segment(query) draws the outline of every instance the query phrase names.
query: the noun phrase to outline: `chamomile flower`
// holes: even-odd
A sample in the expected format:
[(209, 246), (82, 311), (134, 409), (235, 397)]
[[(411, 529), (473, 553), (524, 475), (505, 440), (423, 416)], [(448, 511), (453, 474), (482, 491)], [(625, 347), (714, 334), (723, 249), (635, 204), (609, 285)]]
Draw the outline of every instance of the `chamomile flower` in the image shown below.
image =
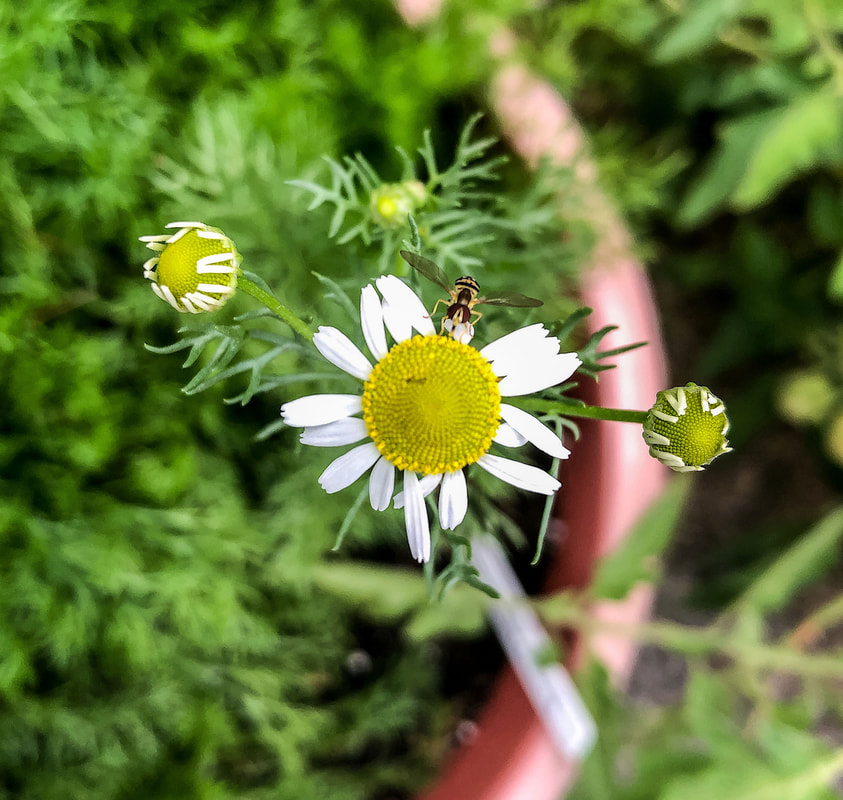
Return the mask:
[[(320, 327), (313, 342), (328, 361), (363, 382), (361, 394), (325, 394), (302, 397), (282, 405), (281, 414), (287, 425), (303, 428), (302, 443), (322, 447), (357, 445), (330, 463), (318, 480), (328, 494), (347, 488), (369, 470), (369, 499), (374, 510), (386, 510), (392, 502), (403, 509), (410, 552), (418, 562), (429, 561), (431, 548), (425, 496), (439, 487), (438, 506), (441, 527), (452, 531), (464, 519), (468, 505), (465, 468), (472, 464), (517, 487), (549, 496), (560, 486), (556, 478), (539, 468), (488, 452), (494, 442), (513, 448), (529, 442), (553, 457), (565, 458), (570, 454), (555, 434), (531, 414), (504, 402), (503, 398), (530, 394), (566, 380), (581, 364), (575, 353), (559, 353), (559, 341), (538, 323), (505, 335), (480, 350), (454, 338), (438, 335), (428, 313), (415, 293), (396, 276), (381, 276), (376, 282), (378, 293), (371, 284), (362, 290), (360, 308), (362, 333), (375, 364), (344, 334), (334, 327)], [(395, 494), (396, 474), (401, 477), (403, 491)], [(387, 329), (395, 344), (387, 344)]]
[(171, 222), (164, 227), (178, 229), (173, 233), (140, 237), (147, 247), (158, 253), (143, 264), (144, 277), (152, 281), (152, 290), (179, 312), (199, 313), (213, 311), (221, 307), (235, 291), (240, 257), (233, 243), (222, 231), (199, 222)]

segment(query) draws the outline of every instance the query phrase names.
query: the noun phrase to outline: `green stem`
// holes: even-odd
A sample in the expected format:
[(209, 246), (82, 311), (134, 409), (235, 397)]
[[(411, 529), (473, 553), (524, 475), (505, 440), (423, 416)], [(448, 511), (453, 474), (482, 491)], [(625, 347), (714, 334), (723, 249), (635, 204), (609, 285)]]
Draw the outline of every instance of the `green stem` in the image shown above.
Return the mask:
[(237, 287), (249, 294), (260, 302), (287, 324), (297, 333), (308, 341), (312, 341), (314, 333), (303, 321), (268, 292), (249, 279), (242, 272), (238, 274)]
[(843, 594), (840, 594), (803, 619), (797, 627), (784, 636), (782, 640), (797, 648), (804, 649), (811, 645), (823, 636), (828, 629), (838, 624), (843, 618)]
[(546, 413), (554, 413), (569, 417), (576, 417), (644, 424), (648, 412), (626, 409), (618, 409), (595, 406), (585, 406), (571, 401), (561, 400), (550, 400), (538, 398), (507, 398), (507, 402), (526, 410), (538, 411)]
[(538, 603), (538, 613), (552, 624), (572, 626), (584, 635), (611, 635), (630, 639), (640, 644), (655, 644), (690, 656), (720, 653), (733, 659), (737, 663), (755, 670), (776, 670), (819, 679), (835, 678), (840, 676), (840, 654), (807, 654), (782, 645), (745, 641), (737, 635), (713, 627), (701, 628), (690, 628), (670, 622), (625, 623), (595, 618), (588, 608), (570, 603), (570, 598), (562, 603), (553, 599)]

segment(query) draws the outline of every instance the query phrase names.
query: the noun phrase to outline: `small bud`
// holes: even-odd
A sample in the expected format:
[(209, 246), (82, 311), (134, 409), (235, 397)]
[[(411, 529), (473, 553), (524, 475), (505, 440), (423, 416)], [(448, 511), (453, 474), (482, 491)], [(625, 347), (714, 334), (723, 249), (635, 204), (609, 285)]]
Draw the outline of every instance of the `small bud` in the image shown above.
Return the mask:
[(153, 235), (140, 237), (148, 248), (158, 253), (143, 264), (144, 277), (152, 281), (152, 291), (178, 311), (196, 313), (215, 311), (221, 307), (235, 291), (239, 266), (241, 259), (233, 243), (222, 231), (199, 222), (172, 222), (164, 227), (177, 229), (174, 234)]
[(384, 227), (395, 228), (406, 224), (408, 215), (420, 208), (427, 200), (427, 192), (424, 184), (415, 180), (402, 183), (383, 184), (372, 192), (370, 196), (370, 207), (376, 222)]
[(729, 427), (724, 404), (708, 388), (689, 383), (685, 386), (658, 392), (656, 404), (650, 409), (643, 427), (643, 438), (650, 447), (650, 454), (672, 469), (681, 472), (701, 470), (718, 456), (731, 450), (726, 437)]

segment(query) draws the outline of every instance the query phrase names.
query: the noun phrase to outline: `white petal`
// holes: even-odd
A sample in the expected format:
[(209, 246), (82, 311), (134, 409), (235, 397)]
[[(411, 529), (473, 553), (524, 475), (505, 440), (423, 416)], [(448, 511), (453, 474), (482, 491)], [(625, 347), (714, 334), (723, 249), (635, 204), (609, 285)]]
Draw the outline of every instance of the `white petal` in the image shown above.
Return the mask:
[(333, 364), (349, 374), (362, 380), (366, 380), (371, 372), (373, 366), (355, 344), (343, 333), (337, 329), (329, 326), (320, 326), (313, 338), (313, 343), (322, 355)]
[(383, 313), (380, 300), (373, 285), (368, 285), (361, 290), (360, 314), (362, 331), (367, 345), (373, 357), (378, 361), (386, 355), (388, 350), (384, 328)]
[[(507, 376), (502, 378), (498, 385), (499, 390), (502, 396), (521, 396), (545, 389), (558, 384), (570, 377), (582, 363), (575, 353), (556, 354), (551, 358), (524, 359), (521, 369), (511, 371)], [(493, 365), (493, 371), (497, 372)]]
[(439, 495), (439, 515), (442, 528), (446, 530), (452, 530), (463, 521), (468, 508), (468, 498), (465, 477), (462, 470), (444, 474)]
[(375, 464), (370, 477), (369, 488), (370, 503), (373, 509), (379, 511), (386, 510), (389, 506), (394, 488), (395, 472), (394, 466), (382, 456)]
[(508, 334), (491, 343), (481, 350), (481, 354), (492, 362), (493, 371), (502, 379), (499, 386), (502, 396), (512, 396), (526, 394), (553, 386), (571, 376), (581, 362), (575, 353), (559, 353), (560, 342), (540, 324), (534, 324)]
[[(439, 485), (443, 477), (441, 473), (434, 475), (424, 475), (419, 481), (419, 485), (425, 498), (435, 490)], [(404, 508), (404, 491), (399, 491), (394, 498), (394, 508), (399, 509)]]
[[(490, 343), (480, 350), (481, 354), (490, 361), (515, 357), (517, 363), (518, 356), (523, 354), (524, 349), (534, 349), (545, 346), (543, 343), (550, 334), (540, 322), (535, 324), (522, 328), (505, 335)], [(555, 352), (558, 352), (558, 339), (557, 347)]]
[(415, 473), (410, 471), (404, 471), (404, 494), (407, 501), (404, 510), (405, 522), (409, 546), (412, 555), (420, 563), (428, 561), (430, 557), (430, 543), (429, 524), (425, 502), (418, 479)]
[(401, 310), (385, 301), (382, 305), (383, 320), (393, 339), (397, 343), (403, 342), (411, 337), (412, 333), (412, 327), (409, 320)]
[(193, 228), (198, 228), (203, 229), (206, 227), (204, 223), (196, 221), (176, 221), (167, 224), (163, 227), (168, 228), (184, 228), (188, 229)]
[(327, 493), (332, 494), (341, 490), (351, 485), (369, 469), (379, 458), (380, 454), (375, 444), (371, 442), (367, 442), (342, 455), (331, 463), (319, 477), (318, 482)]
[(485, 453), (476, 463), (494, 476), (516, 487), (542, 494), (549, 495), (556, 491), (560, 485), (559, 481), (546, 472), (530, 465)]
[(504, 422), (499, 427), (494, 439), (495, 442), (506, 447), (519, 447), (526, 443), (527, 439), (511, 426)]
[(551, 430), (532, 415), (522, 409), (506, 404), (501, 404), (501, 417), (513, 428), (539, 449), (556, 458), (564, 459), (570, 455), (570, 451), (562, 445), (560, 438)]
[(408, 320), (413, 329), (424, 335), (434, 335), (436, 331), (429, 314), (421, 300), (404, 282), (394, 275), (378, 277), (376, 283), (387, 304), (393, 308)]
[(300, 439), (303, 444), (321, 447), (328, 447), (352, 444), (361, 440), (368, 435), (366, 425), (362, 419), (354, 417), (348, 417), (322, 425), (305, 427)]
[(333, 394), (323, 394), (302, 397), (284, 404), (281, 408), (281, 415), (287, 425), (294, 427), (307, 427), (321, 425), (351, 416), (362, 411), (361, 397), (357, 395)]

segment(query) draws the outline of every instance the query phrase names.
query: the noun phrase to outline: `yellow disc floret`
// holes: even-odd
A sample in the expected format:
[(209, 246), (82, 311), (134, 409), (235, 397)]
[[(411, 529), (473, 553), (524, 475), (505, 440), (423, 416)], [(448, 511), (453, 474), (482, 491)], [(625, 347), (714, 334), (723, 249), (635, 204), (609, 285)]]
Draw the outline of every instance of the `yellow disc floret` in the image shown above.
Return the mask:
[(179, 227), (178, 231), (171, 235), (141, 237), (151, 249), (158, 251), (159, 255), (144, 263), (144, 276), (153, 281), (153, 288), (158, 295), (179, 311), (196, 313), (217, 310), (235, 291), (240, 258), (233, 243), (222, 231), (200, 223), (172, 223), (166, 227)]
[(490, 363), (474, 348), (444, 336), (416, 336), (395, 346), (375, 366), (365, 384), (362, 399), (363, 416), (369, 435), (385, 458), (398, 468), (428, 475), (455, 471), (478, 460), (490, 447), (500, 423), (500, 395), (497, 376), (493, 373)]
[(686, 386), (658, 392), (656, 404), (649, 410), (643, 431), (643, 437), (650, 446), (650, 454), (678, 472), (700, 470), (718, 456), (730, 450), (726, 436), (729, 426), (724, 404), (708, 389), (689, 382)]

